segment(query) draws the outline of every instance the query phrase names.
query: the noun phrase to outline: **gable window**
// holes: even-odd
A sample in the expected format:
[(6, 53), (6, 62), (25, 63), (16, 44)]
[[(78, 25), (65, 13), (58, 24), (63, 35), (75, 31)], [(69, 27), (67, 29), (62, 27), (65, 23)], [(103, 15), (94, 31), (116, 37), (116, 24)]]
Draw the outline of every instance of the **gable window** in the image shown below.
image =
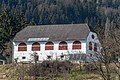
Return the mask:
[(92, 42), (89, 42), (89, 50), (92, 50)]
[(47, 42), (45, 45), (45, 50), (53, 50), (54, 49), (54, 45), (53, 42)]
[(96, 37), (92, 34), (91, 38), (92, 36), (92, 40), (93, 39)]
[(32, 44), (32, 51), (40, 51), (40, 44), (37, 42), (36, 42)]
[(94, 51), (97, 51), (97, 44), (95, 42), (94, 47)]
[(67, 50), (67, 43), (63, 41), (59, 43), (59, 50)]
[(72, 49), (81, 49), (81, 42), (79, 41), (74, 41), (72, 47)]
[(27, 51), (27, 45), (24, 43), (20, 43), (18, 46), (18, 51)]

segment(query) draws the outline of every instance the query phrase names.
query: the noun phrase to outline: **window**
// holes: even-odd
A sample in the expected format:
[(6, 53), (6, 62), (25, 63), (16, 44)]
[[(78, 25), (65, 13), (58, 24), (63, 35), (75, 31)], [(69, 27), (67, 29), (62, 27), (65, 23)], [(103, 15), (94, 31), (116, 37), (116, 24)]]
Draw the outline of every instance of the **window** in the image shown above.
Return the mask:
[(89, 42), (89, 50), (92, 50), (92, 42)]
[(94, 47), (94, 51), (97, 51), (97, 44), (95, 42)]
[(26, 57), (22, 57), (22, 59), (26, 59)]
[(91, 57), (94, 55), (90, 54), (90, 58)]
[(53, 50), (54, 49), (54, 45), (53, 42), (47, 42), (45, 45), (45, 50)]
[(20, 43), (18, 46), (18, 51), (27, 51), (27, 45), (24, 43)]
[(92, 33), (92, 39), (96, 38), (95, 37)]
[(79, 41), (74, 41), (72, 47), (72, 49), (81, 49), (81, 42)]
[(59, 50), (67, 50), (67, 43), (63, 41), (59, 43)]
[(36, 42), (32, 44), (32, 51), (40, 51), (40, 44), (37, 42)]

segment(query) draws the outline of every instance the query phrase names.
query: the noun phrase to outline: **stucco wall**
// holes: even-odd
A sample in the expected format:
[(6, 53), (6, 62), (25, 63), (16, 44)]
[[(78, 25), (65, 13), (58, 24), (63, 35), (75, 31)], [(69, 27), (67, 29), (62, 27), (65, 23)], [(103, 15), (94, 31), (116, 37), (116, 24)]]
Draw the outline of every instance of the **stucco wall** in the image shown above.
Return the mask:
[[(86, 52), (89, 56), (90, 57), (94, 57), (89, 55), (91, 54), (94, 55), (95, 53), (96, 52), (100, 52), (100, 47), (101, 47), (97, 34), (93, 32), (90, 32), (87, 38), (87, 44), (86, 42), (87, 49), (86, 47)], [(89, 50), (89, 42), (93, 43), (92, 44), (92, 50)], [(97, 45), (97, 50), (98, 51), (94, 51), (94, 46), (95, 42)], [(94, 39), (93, 40), (92, 35), (94, 35)]]
[[(61, 53), (68, 55), (66, 54), (79, 53), (81, 52), (82, 53), (86, 53), (86, 41), (84, 40), (80, 40), (81, 44), (82, 45), (80, 50), (72, 50), (72, 45), (74, 41), (66, 41), (68, 46), (68, 50), (58, 50), (59, 46), (59, 43), (62, 41), (52, 41), (54, 44), (54, 50), (45, 50), (45, 46), (46, 42), (38, 42), (40, 43), (40, 47), (41, 47), (40, 51), (36, 51), (36, 53), (38, 54), (39, 58), (40, 61), (45, 60), (47, 59), (47, 55), (51, 55), (52, 57), (52, 59), (56, 59), (60, 58)], [(32, 45), (34, 42), (25, 42), (27, 45), (27, 51), (18, 51), (18, 46), (20, 42), (13, 42), (13, 62), (15, 58), (18, 58), (18, 62), (25, 61), (31, 61), (33, 59), (31, 55), (31, 53), (32, 55), (35, 51), (31, 51)], [(27, 57), (24, 59), (22, 59), (22, 57)], [(68, 57), (63, 57), (66, 58)]]

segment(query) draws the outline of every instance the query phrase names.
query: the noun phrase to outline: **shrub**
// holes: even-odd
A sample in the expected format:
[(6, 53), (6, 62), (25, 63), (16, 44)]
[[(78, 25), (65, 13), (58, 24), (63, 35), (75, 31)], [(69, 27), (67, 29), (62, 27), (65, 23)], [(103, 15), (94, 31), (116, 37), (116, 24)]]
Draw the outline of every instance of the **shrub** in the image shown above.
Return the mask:
[(57, 61), (43, 61), (42, 63), (38, 63), (36, 66), (35, 64), (31, 66), (30, 67), (28, 71), (28, 75), (31, 76), (44, 76), (55, 75), (59, 73), (68, 73), (71, 69), (73, 65), (70, 61), (59, 61), (55, 60)]
[(97, 69), (96, 65), (92, 63), (87, 63), (82, 66), (84, 66), (86, 71), (96, 71)]

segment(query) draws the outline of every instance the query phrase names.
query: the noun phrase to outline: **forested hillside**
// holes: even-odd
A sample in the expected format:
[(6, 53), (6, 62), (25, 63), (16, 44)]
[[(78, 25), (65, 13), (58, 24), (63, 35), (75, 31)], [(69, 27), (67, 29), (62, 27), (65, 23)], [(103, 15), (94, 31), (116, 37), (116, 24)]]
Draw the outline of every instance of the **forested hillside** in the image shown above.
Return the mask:
[(104, 28), (106, 21), (108, 21), (113, 23), (117, 26), (115, 27), (120, 27), (120, 0), (0, 0), (0, 50), (2, 51), (6, 48), (5, 43), (11, 41), (17, 32), (24, 28), (27, 25), (31, 25), (56, 24), (65, 24), (84, 23), (88, 23), (92, 31), (95, 31), (97, 27), (104, 30)]
[(82, 23), (87, 22), (91, 24), (93, 26), (96, 24), (94, 23), (99, 23), (103, 26), (106, 20), (106, 16), (107, 18), (108, 16), (111, 21), (116, 19), (119, 17), (120, 13), (120, 0), (0, 0), (0, 10), (2, 11), (4, 5), (8, 6), (8, 9), (11, 11), (16, 8), (18, 11), (19, 9), (18, 13), (21, 12), (23, 12), (26, 20), (27, 20), (28, 23), (32, 23), (34, 22), (36, 24), (55, 24), (78, 23)]

